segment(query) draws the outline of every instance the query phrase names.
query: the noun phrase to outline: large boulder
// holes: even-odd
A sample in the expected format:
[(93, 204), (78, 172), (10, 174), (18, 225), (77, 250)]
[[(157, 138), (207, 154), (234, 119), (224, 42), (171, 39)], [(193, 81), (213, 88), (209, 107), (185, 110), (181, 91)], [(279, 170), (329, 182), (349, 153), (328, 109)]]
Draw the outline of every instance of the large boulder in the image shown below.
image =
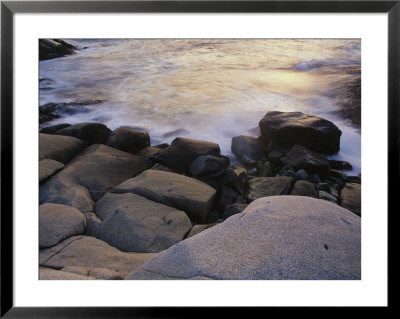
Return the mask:
[(69, 126), (57, 131), (54, 133), (58, 135), (71, 136), (76, 137), (90, 145), (93, 144), (105, 144), (108, 138), (112, 131), (103, 124), (94, 122), (83, 122), (85, 123), (80, 123)]
[(44, 248), (53, 246), (57, 244), (61, 241), (71, 236), (83, 234), (86, 227), (86, 220), (84, 215), (80, 211), (75, 208), (61, 204), (46, 203), (39, 207), (39, 247)]
[(260, 137), (256, 137), (244, 135), (240, 135), (232, 138), (231, 147), (232, 152), (238, 159), (241, 163), (247, 167), (255, 167), (259, 161), (262, 161), (266, 159), (265, 152), (266, 148), (263, 139)]
[(316, 198), (318, 197), (316, 189), (314, 184), (308, 181), (304, 180), (300, 180), (296, 181), (291, 191), (290, 190), (290, 195), (303, 196), (307, 196), (311, 197)]
[(79, 155), (74, 158), (64, 169), (57, 174), (53, 176), (44, 184), (40, 188), (40, 203), (59, 203), (69, 205), (78, 209), (85, 214), (93, 212), (93, 200), (96, 201), (115, 186), (149, 168), (153, 164), (148, 159), (118, 150), (105, 145), (92, 145)]
[(324, 179), (328, 177), (329, 173), (329, 162), (327, 158), (323, 155), (316, 152), (310, 150), (300, 145), (294, 145), (288, 153), (281, 159), (283, 163), (295, 168), (298, 170), (302, 169), (306, 170), (309, 174), (317, 174), (320, 178)]
[(292, 177), (282, 176), (276, 177), (259, 177), (250, 179), (248, 183), (248, 187), (245, 195), (249, 202), (251, 202), (259, 198), (263, 197), (281, 195), (285, 195), (289, 194), (293, 184), (294, 180)]
[(150, 259), (135, 271), (126, 277), (126, 279), (196, 279), (200, 276), (212, 279), (234, 280), (361, 280), (361, 225), (359, 217), (347, 210), (329, 202), (307, 197), (293, 196), (275, 196), (257, 200), (250, 204), (244, 212), (233, 216), (229, 219), (175, 245)]
[(114, 130), (108, 138), (107, 145), (121, 150), (130, 153), (134, 154), (147, 147), (150, 146), (150, 135), (146, 132), (140, 131), (128, 128), (121, 127)]
[(46, 159), (51, 159), (65, 164), (69, 161), (78, 153), (83, 150), (86, 146), (86, 144), (80, 140), (76, 138), (68, 136), (60, 136), (48, 134), (39, 133), (39, 161)]
[(192, 227), (190, 220), (185, 213), (174, 208), (151, 201), (143, 197), (131, 193), (121, 194), (116, 194), (108, 193), (95, 204), (95, 211), (102, 221), (95, 224), (91, 223), (88, 232), (92, 235), (125, 252), (158, 252), (166, 249), (182, 240)]
[(39, 182), (43, 182), (44, 181), (48, 178), (53, 175), (64, 167), (64, 164), (61, 163), (57, 161), (49, 159), (44, 159), (39, 162)]
[(209, 155), (199, 156), (191, 163), (190, 167), (190, 171), (191, 175), (196, 176), (202, 176), (206, 175), (217, 176), (224, 174), (224, 167), (229, 166), (229, 160), (226, 158), (222, 158)]
[(141, 265), (147, 260), (156, 255), (152, 253), (126, 253), (119, 250), (96, 238), (87, 236), (73, 236), (50, 248), (39, 250), (39, 260), (40, 266), (48, 267), (58, 269), (69, 267), (102, 268), (108, 269), (118, 273), (123, 278)]
[(159, 150), (157, 153), (152, 156), (153, 159), (162, 164), (166, 166), (176, 172), (182, 174), (186, 174), (189, 172), (190, 166), (194, 159), (198, 157), (203, 155), (207, 155), (220, 156), (220, 149), (218, 144), (210, 142), (186, 138), (177, 138), (173, 140), (170, 146)]
[(300, 112), (285, 112), (273, 111), (267, 113), (261, 120), (259, 124), (261, 135), (274, 148), (284, 146), (291, 146), (295, 144), (302, 145), (310, 149), (321, 153), (332, 154), (337, 153), (340, 149), (340, 138), (342, 133), (336, 125), (325, 119)]
[(205, 219), (212, 208), (216, 193), (215, 189), (204, 183), (194, 179), (174, 173), (156, 170), (147, 170), (139, 175), (124, 182), (114, 188), (113, 192), (121, 194), (124, 193), (133, 193), (139, 195), (156, 202), (184, 211), (193, 222), (204, 223)]
[(58, 39), (39, 39), (39, 60), (47, 60), (65, 56), (66, 55), (70, 55), (75, 53), (76, 47), (62, 40)]
[(357, 183), (346, 183), (340, 194), (340, 205), (348, 209), (359, 216), (361, 216), (361, 185)]

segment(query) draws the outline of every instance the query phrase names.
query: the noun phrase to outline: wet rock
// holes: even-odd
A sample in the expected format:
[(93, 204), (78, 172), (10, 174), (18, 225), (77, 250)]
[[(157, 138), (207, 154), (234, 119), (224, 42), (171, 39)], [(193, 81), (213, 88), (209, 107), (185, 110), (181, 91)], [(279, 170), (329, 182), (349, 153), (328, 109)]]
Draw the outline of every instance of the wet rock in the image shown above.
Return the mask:
[(189, 171), (191, 163), (198, 157), (204, 155), (210, 155), (220, 157), (220, 150), (219, 145), (211, 142), (197, 140), (193, 139), (185, 138), (176, 138), (169, 147), (157, 150), (159, 151), (150, 158), (168, 167), (174, 171), (180, 174), (187, 174)]
[(218, 211), (222, 212), (226, 211), (225, 210), (228, 206), (236, 201), (239, 194), (234, 190), (229, 187), (225, 186), (222, 186), (219, 191), (217, 197), (215, 201), (215, 206)]
[(298, 112), (283, 112), (273, 111), (267, 113), (259, 123), (262, 137), (268, 142), (274, 144), (274, 147), (281, 146), (291, 146), (297, 144), (320, 153), (333, 154), (338, 152), (340, 148), (340, 139), (342, 132), (331, 122), (325, 119), (311, 115)]
[(256, 137), (244, 135), (240, 135), (232, 138), (231, 149), (233, 153), (238, 159), (242, 164), (248, 167), (256, 167), (258, 162), (266, 159), (265, 152), (265, 145), (261, 137)]
[(293, 178), (295, 181), (297, 177), (297, 176), (295, 172), (289, 170), (285, 172), (281, 175), (284, 176), (285, 176)]
[(318, 197), (315, 188), (314, 184), (311, 183), (305, 180), (300, 180), (296, 181), (290, 193), (290, 195), (302, 196), (306, 196), (316, 198)]
[(96, 214), (100, 217), (101, 221), (90, 223), (88, 233), (125, 252), (158, 252), (168, 248), (173, 245), (182, 240), (192, 227), (190, 220), (185, 213), (174, 208), (151, 201), (145, 198), (131, 193), (121, 194), (114, 194), (108, 193), (97, 202), (95, 206)]
[(228, 206), (227, 207), (224, 212), (222, 216), (222, 219), (226, 219), (234, 215), (241, 213), (248, 205), (248, 204), (235, 203)]
[(340, 205), (348, 209), (354, 213), (359, 216), (361, 216), (361, 185), (357, 183), (346, 183), (340, 194)]
[(273, 163), (279, 165), (281, 165), (282, 164), (281, 159), (285, 154), (283, 152), (276, 150), (272, 150), (268, 155), (268, 160)]
[(301, 180), (307, 180), (309, 177), (308, 173), (303, 169), (301, 169), (296, 172), (296, 179)]
[(198, 234), (203, 231), (216, 225), (216, 223), (212, 223), (214, 224), (204, 224), (200, 225), (200, 224), (193, 226), (193, 227), (187, 236), (187, 238), (193, 237), (193, 236)]
[(44, 159), (39, 162), (39, 182), (43, 182), (44, 181), (48, 178), (56, 173), (64, 167), (64, 164), (61, 163), (57, 161), (49, 159)]
[(58, 131), (54, 134), (60, 135), (76, 137), (90, 145), (93, 144), (106, 144), (108, 138), (111, 133), (111, 130), (107, 128), (104, 124), (92, 122), (87, 122), (83, 123), (80, 123), (69, 126)]
[(286, 164), (296, 168), (298, 170), (303, 169), (312, 174), (318, 174), (319, 177), (324, 178), (328, 177), (329, 171), (329, 163), (325, 156), (321, 154), (311, 151), (304, 147), (300, 145), (294, 145), (290, 151), (286, 155), (282, 160)]
[(339, 179), (345, 179), (347, 176), (348, 175), (342, 172), (337, 170), (332, 170), (332, 168), (329, 172), (329, 176), (332, 177)]
[(324, 200), (330, 201), (336, 203), (338, 202), (337, 198), (330, 194), (330, 193), (320, 190), (318, 192), (318, 198)]
[(331, 169), (340, 170), (352, 170), (352, 165), (349, 163), (345, 161), (331, 160), (329, 160), (329, 164), (331, 168)]
[(48, 126), (43, 128), (39, 131), (40, 133), (49, 134), (53, 134), (59, 130), (60, 130), (67, 127), (71, 125), (72, 124), (65, 123), (61, 123), (63, 124), (52, 125), (54, 126)]
[(278, 177), (260, 177), (249, 180), (248, 184), (248, 188), (246, 193), (246, 197), (250, 203), (251, 202), (259, 198), (263, 197), (281, 195), (288, 195), (293, 184), (294, 180), (293, 178), (284, 176), (280, 176)]
[(135, 154), (146, 147), (150, 146), (150, 138), (148, 133), (146, 132), (121, 127), (114, 130), (108, 138), (107, 145), (129, 153)]
[(316, 183), (316, 188), (317, 190), (321, 190), (326, 192), (329, 193), (330, 191), (330, 184), (328, 183), (318, 183), (317, 185)]
[(60, 136), (40, 133), (39, 136), (39, 161), (46, 159), (51, 159), (65, 164), (71, 160), (74, 156), (85, 148), (86, 144), (77, 138), (64, 136)]
[(83, 234), (86, 227), (86, 220), (83, 214), (78, 210), (70, 206), (59, 204), (49, 204), (44, 204), (39, 207), (39, 247), (44, 248), (53, 246), (57, 244), (61, 241), (71, 236)]
[(154, 170), (148, 170), (133, 178), (129, 179), (123, 183), (115, 187), (113, 193), (133, 193), (144, 197), (159, 203), (184, 211), (193, 222), (203, 223), (209, 212), (211, 211), (216, 193), (215, 189), (206, 184), (192, 178), (173, 173)]
[(66, 55), (70, 55), (75, 53), (76, 47), (62, 40), (58, 39), (39, 39), (39, 60), (47, 60), (62, 57)]
[(270, 162), (266, 161), (267, 162), (263, 162), (259, 168), (258, 166), (258, 176), (261, 177), (272, 177), (275, 175), (274, 172), (274, 171)]
[(220, 172), (222, 173), (218, 175), (222, 175), (224, 167), (229, 166), (229, 162), (225, 158), (221, 158), (209, 155), (204, 155), (206, 156), (200, 156), (198, 157), (191, 163), (190, 168), (190, 173), (194, 176), (201, 176), (213, 174)]
[(173, 246), (150, 259), (135, 271), (126, 277), (126, 279), (194, 279), (199, 276), (215, 279), (228, 280), (353, 280), (361, 279), (361, 223), (359, 217), (345, 209), (332, 203), (308, 197), (292, 196), (275, 196), (257, 200), (250, 204), (244, 212), (231, 217), (227, 220)]

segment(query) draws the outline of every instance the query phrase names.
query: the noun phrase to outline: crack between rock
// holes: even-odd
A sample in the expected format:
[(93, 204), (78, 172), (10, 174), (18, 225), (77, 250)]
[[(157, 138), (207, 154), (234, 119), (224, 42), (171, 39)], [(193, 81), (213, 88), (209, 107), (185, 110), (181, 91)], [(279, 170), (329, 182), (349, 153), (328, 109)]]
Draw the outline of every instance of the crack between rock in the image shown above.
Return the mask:
[(40, 266), (51, 267), (44, 264), (50, 260), (50, 259), (59, 254), (67, 247), (72, 243), (83, 238), (84, 237), (80, 237), (80, 238), (75, 239), (70, 242), (67, 244), (62, 248), (58, 251), (52, 255), (42, 263), (39, 264), (39, 266)]

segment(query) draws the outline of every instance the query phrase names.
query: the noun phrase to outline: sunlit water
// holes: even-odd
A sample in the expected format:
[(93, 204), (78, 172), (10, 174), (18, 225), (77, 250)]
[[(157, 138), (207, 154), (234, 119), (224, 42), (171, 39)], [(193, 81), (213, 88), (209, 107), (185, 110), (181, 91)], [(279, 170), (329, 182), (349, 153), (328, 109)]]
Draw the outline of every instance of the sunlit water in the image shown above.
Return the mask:
[(331, 95), (358, 74), (348, 70), (360, 70), (361, 53), (359, 40), (241, 39), (186, 39), (182, 40), (160, 39), (141, 40), (125, 39), (77, 40), (66, 40), (80, 49), (75, 55), (40, 62), (40, 78), (51, 79), (40, 83), (40, 105), (52, 102), (73, 102), (87, 100), (102, 100), (103, 103), (85, 106), (87, 112), (70, 115), (65, 114), (60, 118), (45, 125), (50, 125), (67, 122), (71, 124), (89, 121), (102, 122), (112, 129), (122, 126), (144, 129), (149, 132), (152, 144), (169, 143), (177, 136), (189, 137), (218, 143), (223, 154), (232, 156), (230, 148), (232, 136), (243, 135), (257, 135), (258, 121), (270, 110), (289, 111), (300, 111), (324, 117), (334, 122), (343, 131), (340, 153), (329, 158), (348, 160), (354, 167), (352, 174), (361, 172), (361, 141), (359, 128), (352, 126), (350, 121), (338, 115), (337, 111), (341, 101)]

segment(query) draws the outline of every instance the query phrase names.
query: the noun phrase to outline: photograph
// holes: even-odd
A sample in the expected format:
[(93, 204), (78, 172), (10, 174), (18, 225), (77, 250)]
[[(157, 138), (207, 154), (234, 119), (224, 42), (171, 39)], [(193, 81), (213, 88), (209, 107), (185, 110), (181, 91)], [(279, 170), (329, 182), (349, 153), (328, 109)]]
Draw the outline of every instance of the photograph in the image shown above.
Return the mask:
[(38, 38), (38, 143), (39, 162), (38, 252), (37, 279), (42, 280), (354, 280), (361, 282), (361, 139), (364, 128), (361, 117), (362, 38), (91, 38)]

